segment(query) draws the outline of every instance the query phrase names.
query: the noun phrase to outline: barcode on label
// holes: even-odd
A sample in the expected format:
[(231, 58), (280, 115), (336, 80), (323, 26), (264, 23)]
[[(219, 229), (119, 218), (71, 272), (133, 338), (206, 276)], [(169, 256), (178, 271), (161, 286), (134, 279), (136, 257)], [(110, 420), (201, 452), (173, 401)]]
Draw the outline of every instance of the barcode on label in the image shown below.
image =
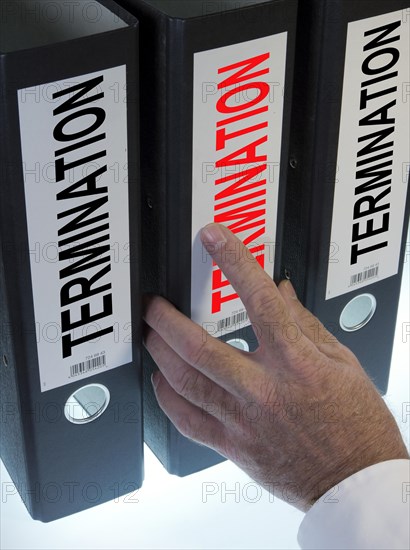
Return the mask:
[(378, 276), (379, 266), (375, 266), (375, 267), (370, 268), (352, 276), (351, 277), (350, 282), (350, 286), (353, 286), (357, 284), (361, 283)]
[(86, 372), (106, 366), (106, 355), (99, 355), (101, 356), (75, 364), (70, 367), (70, 371), (71, 377), (86, 373)]
[(217, 330), (218, 332), (223, 330), (226, 329), (232, 328), (234, 325), (242, 323), (248, 320), (248, 315), (246, 311), (241, 312), (230, 317), (228, 317), (217, 322)]

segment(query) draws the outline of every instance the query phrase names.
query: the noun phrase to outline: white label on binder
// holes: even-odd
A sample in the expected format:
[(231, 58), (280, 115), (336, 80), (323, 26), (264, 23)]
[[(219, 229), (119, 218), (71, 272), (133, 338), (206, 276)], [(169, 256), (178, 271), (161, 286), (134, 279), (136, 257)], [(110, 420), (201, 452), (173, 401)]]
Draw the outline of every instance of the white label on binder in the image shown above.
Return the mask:
[(31, 273), (41, 390), (46, 391), (128, 363), (132, 361), (131, 332), (128, 196), (126, 83), (126, 66), (113, 68), (20, 90), (18, 98)]
[[(192, 235), (191, 296), (191, 315), (193, 320), (200, 324), (213, 336), (228, 334), (250, 324), (244, 305), (200, 242), (199, 230), (210, 222), (222, 223), (231, 229), (247, 247), (271, 277), (273, 276), (281, 147), (287, 40), (287, 32), (246, 42), (197, 53), (194, 58), (193, 164)], [(239, 251), (228, 251), (235, 255)]]
[(409, 61), (410, 19), (404, 10), (350, 23), (348, 27), (343, 94), (334, 200), (326, 300), (362, 288), (398, 273), (408, 180), (410, 140), (409, 126), (410, 104), (410, 66)]

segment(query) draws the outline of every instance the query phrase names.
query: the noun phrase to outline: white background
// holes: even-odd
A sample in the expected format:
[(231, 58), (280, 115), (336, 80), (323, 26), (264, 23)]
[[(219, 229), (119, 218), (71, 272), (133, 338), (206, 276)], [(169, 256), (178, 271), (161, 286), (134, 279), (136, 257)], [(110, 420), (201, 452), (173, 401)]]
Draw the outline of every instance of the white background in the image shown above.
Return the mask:
[[(0, 473), (2, 496), (0, 506), (0, 546), (1, 550), (58, 549), (186, 549), (297, 549), (296, 533), (303, 514), (297, 510), (277, 499), (272, 502), (266, 491), (258, 495), (256, 484), (232, 464), (227, 462), (186, 478), (181, 479), (167, 474), (155, 457), (146, 449), (145, 481), (142, 489), (133, 498), (135, 502), (111, 502), (70, 517), (48, 524), (32, 521), (18, 495), (5, 498), (4, 489), (11, 481), (1, 462)], [(410, 401), (409, 360), (410, 335), (405, 339), (406, 324), (410, 321), (409, 272), (410, 256), (408, 254), (403, 280), (389, 388), (386, 399), (394, 413), (408, 445), (410, 418), (403, 418), (408, 422), (402, 422), (402, 405)], [(239, 499), (233, 494), (225, 494), (225, 503), (222, 495), (222, 483), (232, 490), (239, 483)], [(215, 484), (206, 486), (218, 489), (218, 493), (204, 501), (205, 482)]]

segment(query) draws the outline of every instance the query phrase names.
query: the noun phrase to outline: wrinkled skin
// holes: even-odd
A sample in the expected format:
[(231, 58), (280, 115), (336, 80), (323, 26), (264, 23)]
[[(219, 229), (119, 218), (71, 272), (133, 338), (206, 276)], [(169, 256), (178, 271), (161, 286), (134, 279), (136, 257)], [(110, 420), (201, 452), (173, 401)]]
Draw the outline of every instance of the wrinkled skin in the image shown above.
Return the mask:
[(145, 344), (159, 368), (152, 380), (160, 406), (182, 434), (217, 451), (235, 463), (264, 487), (303, 511), (328, 490), (353, 473), (378, 462), (409, 456), (396, 423), (381, 397), (352, 352), (336, 340), (312, 314), (299, 303), (290, 281), (284, 281), (277, 287), (236, 237), (227, 228), (211, 223), (201, 233), (203, 244), (242, 299), (258, 337), (259, 347), (254, 353), (243, 352), (209, 336), (202, 328), (184, 316), (163, 298), (156, 296), (147, 298), (145, 313), (146, 329)]

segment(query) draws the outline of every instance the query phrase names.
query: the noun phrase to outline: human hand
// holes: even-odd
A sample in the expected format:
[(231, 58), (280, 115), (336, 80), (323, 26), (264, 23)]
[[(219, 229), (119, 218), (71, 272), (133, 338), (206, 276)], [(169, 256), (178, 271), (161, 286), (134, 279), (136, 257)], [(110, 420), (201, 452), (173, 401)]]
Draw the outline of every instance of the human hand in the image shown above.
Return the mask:
[(217, 451), (235, 463), (268, 490), (304, 511), (330, 488), (354, 473), (375, 463), (409, 456), (393, 417), (381, 397), (352, 352), (336, 340), (312, 314), (299, 302), (289, 281), (283, 281), (278, 288), (235, 236), (223, 226), (212, 224), (202, 230), (202, 242), (242, 299), (258, 337), (259, 347), (255, 352), (247, 353), (234, 348), (210, 336), (161, 297), (150, 297), (147, 301), (145, 320), (148, 326), (144, 343), (161, 371), (153, 375), (154, 388), (160, 406), (182, 434)]

